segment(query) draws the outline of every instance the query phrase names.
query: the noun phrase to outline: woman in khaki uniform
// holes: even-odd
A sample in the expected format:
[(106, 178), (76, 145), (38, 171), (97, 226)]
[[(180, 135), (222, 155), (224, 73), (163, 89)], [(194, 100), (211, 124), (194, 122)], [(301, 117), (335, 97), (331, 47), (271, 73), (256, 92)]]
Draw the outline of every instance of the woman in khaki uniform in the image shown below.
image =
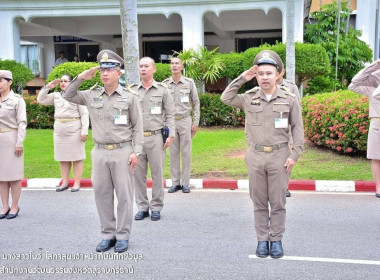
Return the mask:
[[(88, 111), (86, 107), (68, 102), (62, 97), (66, 89), (72, 78), (69, 74), (65, 74), (61, 78), (52, 81), (42, 88), (38, 96), (37, 101), (43, 105), (54, 105), (55, 109), (54, 138), (54, 154), (55, 160), (60, 162), (60, 166), (62, 179), (61, 184), (55, 191), (60, 192), (69, 188), (69, 176), (71, 168), (71, 162), (73, 162), (74, 175), (75, 179), (73, 187), (70, 191), (74, 192), (78, 191), (80, 187), (80, 182), (83, 171), (83, 161), (86, 157), (85, 152), (85, 147), (84, 143), (87, 139), (89, 123)], [(49, 90), (57, 86), (59, 82), (62, 92), (54, 92), (49, 94)]]
[(370, 124), (367, 145), (367, 158), (371, 160), (371, 166), (372, 172), (376, 186), (376, 197), (380, 198), (380, 104), (379, 97), (375, 97), (377, 89), (380, 85), (380, 59), (379, 59), (356, 74), (352, 80), (348, 88), (352, 91), (368, 97), (369, 101), (369, 112)]
[[(0, 193), (2, 204), (2, 209), (0, 213), (0, 219), (12, 219), (17, 217), (20, 210), (18, 204), (21, 193), (21, 180), (24, 176), (23, 142), (25, 138), (27, 122), (26, 115), (26, 107), (25, 102), (21, 96), (15, 94), (11, 89), (13, 77), (11, 72), (6, 70), (0, 70), (0, 153), (1, 157), (0, 164)], [(12, 204), (9, 208), (9, 194), (11, 190)]]

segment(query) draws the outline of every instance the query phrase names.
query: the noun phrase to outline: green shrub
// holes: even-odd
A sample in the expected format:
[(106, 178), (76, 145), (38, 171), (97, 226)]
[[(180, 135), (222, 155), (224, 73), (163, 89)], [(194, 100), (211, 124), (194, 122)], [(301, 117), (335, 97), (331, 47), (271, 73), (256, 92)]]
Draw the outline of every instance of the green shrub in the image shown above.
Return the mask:
[(205, 126), (228, 126), (226, 125), (235, 126), (244, 126), (244, 122), (245, 116), (244, 111), (237, 109), (227, 105), (221, 102), (220, 98), (221, 94), (206, 93), (200, 95), (200, 125)]
[(53, 128), (54, 120), (54, 106), (46, 106), (40, 105), (37, 101), (37, 95), (23, 95), (24, 99), (26, 103), (26, 109), (28, 125), (28, 128), (35, 128), (42, 129)]
[[(60, 78), (65, 74), (70, 74), (74, 78), (79, 74), (82, 72), (91, 68), (99, 65), (99, 63), (91, 62), (68, 62), (55, 66), (53, 70), (49, 75), (47, 79), (47, 83), (55, 79), (59, 79)], [(86, 90), (90, 88), (96, 84), (96, 83), (101, 86), (103, 86), (102, 81), (101, 83), (100, 75), (99, 71), (97, 71), (96, 76), (92, 79), (83, 81), (79, 89), (82, 90)], [(57, 87), (51, 91), (57, 90), (60, 90), (58, 84)]]
[(307, 88), (305, 88), (304, 93), (306, 95), (311, 95), (319, 93), (331, 92), (337, 89), (341, 89), (340, 87), (340, 83), (333, 78), (332, 79), (330, 74), (326, 76), (317, 76), (311, 79), (307, 84)]
[(154, 80), (161, 82), (167, 78), (169, 78), (171, 75), (170, 64), (159, 63), (155, 63), (156, 68), (156, 72), (154, 74)]
[(347, 90), (329, 93), (319, 94), (308, 97), (302, 99), (305, 138), (316, 145), (327, 147), (339, 152), (348, 153), (365, 153), (367, 148), (367, 137), (369, 126), (369, 118), (368, 114), (369, 110), (368, 101), (367, 97), (356, 94)]
[(239, 53), (231, 52), (230, 53), (222, 54), (220, 53), (216, 55), (221, 59), (225, 66), (226, 67), (222, 70), (221, 74), (223, 77), (227, 77), (231, 79), (233, 79), (237, 78), (240, 74), (246, 70), (244, 67), (243, 62), (244, 60), (243, 53)]
[(23, 64), (19, 63), (14, 60), (1, 60), (0, 58), (0, 70), (8, 70), (12, 72), (13, 80), (12, 86), (12, 90), (16, 92), (17, 87), (22, 84), (23, 89), (25, 87), (27, 82), (32, 79), (34, 78), (34, 76), (31, 70), (23, 65)]

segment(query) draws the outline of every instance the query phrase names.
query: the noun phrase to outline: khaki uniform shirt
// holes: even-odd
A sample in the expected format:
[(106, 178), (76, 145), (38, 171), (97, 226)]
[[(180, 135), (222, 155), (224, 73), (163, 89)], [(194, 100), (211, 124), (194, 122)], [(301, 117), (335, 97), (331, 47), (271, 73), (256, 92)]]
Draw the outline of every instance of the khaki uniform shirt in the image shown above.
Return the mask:
[(168, 91), (168, 89), (166, 85), (162, 83), (158, 83), (155, 81), (153, 81), (152, 86), (147, 90), (143, 87), (142, 83), (137, 84), (133, 84), (128, 86), (128, 90), (133, 94), (137, 96), (141, 103), (142, 110), (143, 116), (143, 131), (155, 131), (159, 130), (163, 128), (166, 123), (169, 129), (169, 137), (175, 137), (174, 114), (174, 106), (172, 98)]
[[(109, 96), (103, 87), (82, 91), (77, 91), (83, 80), (75, 78), (68, 86), (63, 97), (70, 102), (87, 106), (91, 120), (93, 132), (93, 139), (96, 143), (105, 144), (124, 143), (122, 142), (133, 141), (133, 148), (135, 153), (141, 153), (143, 142), (143, 130), (141, 109), (138, 98), (130, 93), (119, 85), (114, 93)], [(126, 124), (115, 124), (115, 119), (126, 114)]]
[(362, 95), (368, 96), (369, 100), (369, 118), (376, 117), (380, 117), (380, 100), (379, 100), (372, 96), (375, 90), (380, 84), (380, 71), (379, 66), (376, 62), (363, 69), (358, 73), (354, 77), (351, 82), (348, 88), (352, 91)]
[(301, 99), (299, 91), (297, 85), (290, 81), (291, 80), (282, 79), (282, 83), (281, 81), (280, 85), (285, 87), (285, 88), (289, 89), (290, 92), (296, 95), (297, 100), (301, 105)]
[(175, 108), (175, 114), (182, 115), (191, 114), (189, 113), (193, 112), (192, 125), (199, 126), (200, 112), (200, 103), (199, 98), (195, 84), (193, 79), (181, 76), (180, 81), (176, 84), (171, 76), (170, 78), (163, 81), (166, 85), (167, 83), (169, 94), (170, 92), (174, 102)]
[(287, 118), (292, 131), (294, 147), (289, 157), (296, 162), (303, 151), (304, 135), (302, 116), (299, 102), (297, 100), (295, 95), (286, 90), (282, 90), (278, 85), (276, 89), (269, 102), (265, 95), (259, 87), (250, 90), (242, 94), (236, 94), (243, 84), (248, 81), (240, 75), (226, 88), (221, 97), (222, 102), (228, 105), (244, 110), (246, 115), (245, 119), (246, 127), (246, 133), (249, 141), (254, 144), (268, 146), (287, 142), (289, 141), (288, 126), (281, 128), (275, 128), (275, 119), (281, 118)]
[(62, 93), (58, 92), (54, 92), (49, 94), (49, 88), (45, 86), (40, 90), (38, 95), (37, 100), (40, 104), (45, 105), (54, 105), (55, 109), (54, 114), (54, 119), (61, 119), (80, 118), (81, 122), (81, 135), (88, 135), (89, 120), (89, 116), (88, 111), (86, 106), (71, 103), (66, 100), (62, 97)]
[(3, 102), (0, 102), (0, 128), (12, 128), (17, 130), (17, 138), (16, 147), (23, 147), (23, 143), (25, 139), (26, 133), (27, 122), (26, 111), (26, 106), (25, 102), (22, 97), (16, 94), (11, 90), (6, 97)]

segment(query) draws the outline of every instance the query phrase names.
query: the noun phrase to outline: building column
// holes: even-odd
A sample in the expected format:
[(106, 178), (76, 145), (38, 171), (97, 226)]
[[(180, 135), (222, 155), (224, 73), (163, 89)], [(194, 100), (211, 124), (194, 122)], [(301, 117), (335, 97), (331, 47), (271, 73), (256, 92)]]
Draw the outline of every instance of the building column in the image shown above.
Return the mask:
[(6, 59), (15, 60), (19, 62), (21, 61), (20, 40), (20, 36), (18, 19), (15, 19), (12, 15), (2, 14), (0, 20), (1, 32), (2, 34), (1, 39), (0, 58), (4, 60)]
[[(357, 9), (356, 24), (355, 28), (362, 31), (362, 35), (360, 39), (367, 43), (373, 52), (375, 51), (375, 38), (377, 38), (376, 33), (376, 14), (377, 0), (368, 0), (366, 1), (357, 1)], [(374, 53), (374, 58), (378, 57)]]
[(204, 26), (203, 13), (197, 5), (188, 6), (181, 11), (182, 22), (183, 44), (183, 50), (187, 50), (191, 48), (198, 50), (199, 48), (204, 46)]

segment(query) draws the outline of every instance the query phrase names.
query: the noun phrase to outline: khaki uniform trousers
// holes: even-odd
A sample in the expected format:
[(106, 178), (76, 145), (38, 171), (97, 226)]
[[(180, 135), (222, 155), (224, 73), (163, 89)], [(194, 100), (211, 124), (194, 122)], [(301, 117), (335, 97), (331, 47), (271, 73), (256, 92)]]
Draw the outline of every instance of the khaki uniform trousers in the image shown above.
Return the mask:
[[(250, 196), (254, 205), (254, 215), (255, 227), (258, 241), (281, 241), (285, 228), (285, 223), (286, 211), (285, 207), (286, 201), (286, 188), (289, 180), (289, 176), (286, 172), (284, 165), (290, 154), (289, 148), (287, 147), (269, 153), (256, 151), (251, 146), (246, 153), (245, 160), (249, 175), (249, 186)], [(270, 206), (270, 216), (269, 211), (268, 201)]]
[[(101, 232), (104, 239), (110, 239), (115, 238), (119, 240), (129, 240), (133, 216), (133, 208), (134, 186), (132, 176), (129, 170), (128, 160), (133, 151), (133, 147), (129, 146), (112, 150), (106, 150), (95, 146), (92, 150), (92, 181), (96, 204), (101, 225)], [(114, 190), (117, 198), (117, 218), (115, 218), (114, 207)]]
[(191, 131), (192, 121), (191, 116), (180, 120), (175, 120), (175, 128), (176, 136), (173, 140), (170, 146), (170, 167), (172, 182), (173, 186), (180, 185), (181, 174), (180, 173), (180, 154), (182, 158), (182, 186), (189, 186), (190, 180), (191, 151), (192, 145)]
[[(135, 174), (134, 177), (136, 189), (135, 197), (137, 206), (139, 211), (147, 211), (151, 208), (151, 211), (160, 211), (163, 207), (164, 194), (163, 179), (163, 160), (164, 162), (163, 139), (161, 133), (144, 137), (144, 143), (141, 158), (139, 164), (135, 170)], [(152, 191), (152, 198), (149, 204), (147, 193), (147, 181), (148, 161), (150, 168), (153, 182)]]

